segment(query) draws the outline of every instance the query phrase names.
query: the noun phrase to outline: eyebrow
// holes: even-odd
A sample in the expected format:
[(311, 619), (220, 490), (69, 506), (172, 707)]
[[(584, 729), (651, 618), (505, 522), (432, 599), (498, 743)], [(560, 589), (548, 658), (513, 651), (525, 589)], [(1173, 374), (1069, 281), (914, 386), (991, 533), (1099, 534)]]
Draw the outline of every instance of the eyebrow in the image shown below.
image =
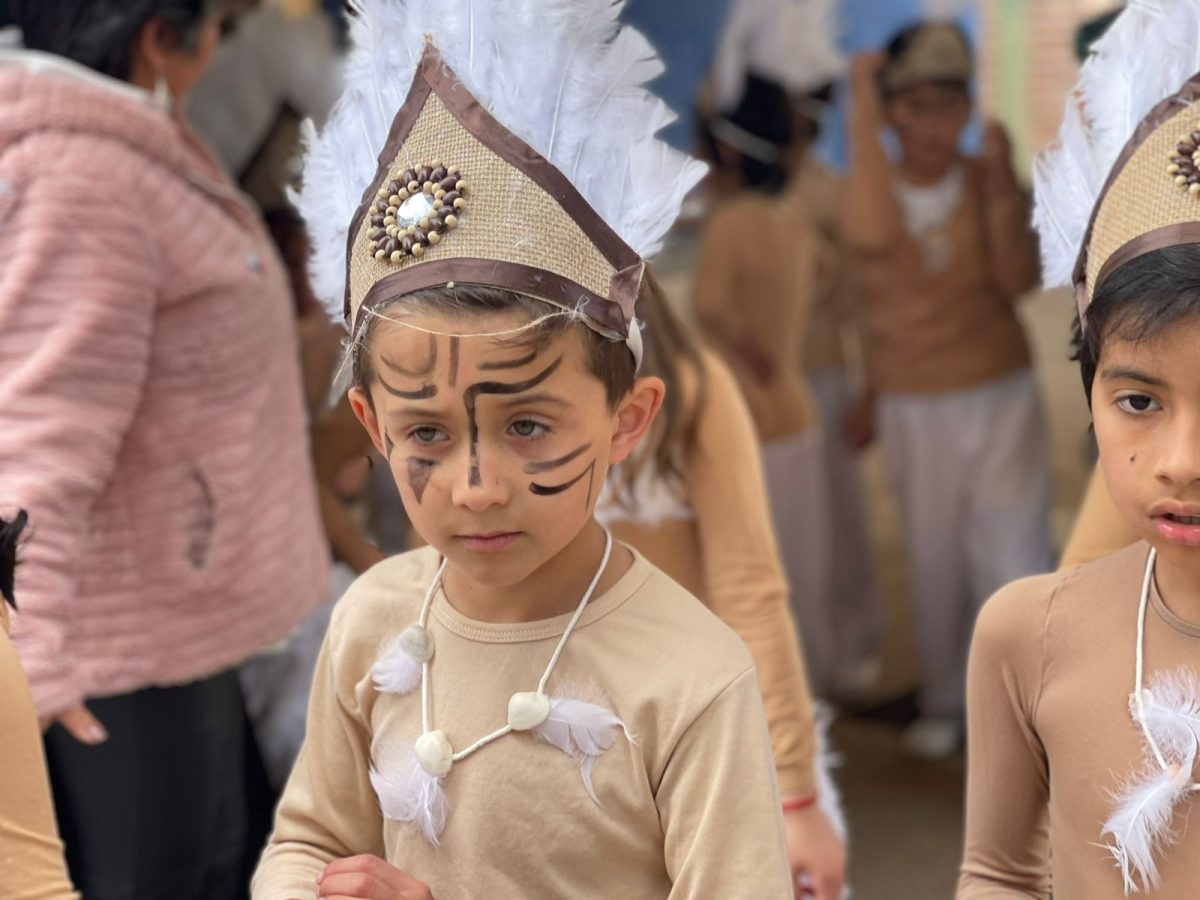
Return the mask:
[(1123, 367), (1104, 368), (1100, 374), (1103, 381), (1126, 380), (1138, 381), (1155, 387), (1167, 387), (1166, 382), (1160, 378), (1135, 369)]

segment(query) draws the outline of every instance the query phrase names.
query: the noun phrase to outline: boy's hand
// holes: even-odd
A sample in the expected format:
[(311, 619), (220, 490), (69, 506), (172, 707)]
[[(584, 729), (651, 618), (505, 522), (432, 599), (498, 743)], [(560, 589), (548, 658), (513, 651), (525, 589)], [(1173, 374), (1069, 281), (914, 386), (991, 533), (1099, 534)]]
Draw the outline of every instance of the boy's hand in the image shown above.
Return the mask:
[(839, 900), (844, 889), (846, 862), (845, 847), (820, 809), (814, 805), (805, 809), (785, 812), (784, 816), (788, 854), (796, 887), (796, 900), (811, 898), (817, 900)]
[(318, 897), (330, 900), (434, 900), (430, 888), (375, 856), (361, 855), (333, 861), (317, 877)]
[(847, 444), (856, 450), (865, 450), (875, 439), (875, 403), (873, 394), (869, 391), (862, 394), (845, 415), (842, 425), (843, 437)]
[(878, 96), (879, 86), (879, 78), (888, 61), (888, 55), (882, 50), (858, 54), (851, 62), (850, 77), (852, 88), (856, 97), (871, 96)]

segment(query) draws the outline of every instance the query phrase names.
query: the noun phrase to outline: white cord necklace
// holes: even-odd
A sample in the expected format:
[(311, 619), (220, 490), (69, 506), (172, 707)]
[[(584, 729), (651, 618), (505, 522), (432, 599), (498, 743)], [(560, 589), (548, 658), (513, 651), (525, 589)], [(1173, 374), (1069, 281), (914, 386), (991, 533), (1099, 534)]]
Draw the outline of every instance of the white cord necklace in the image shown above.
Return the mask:
[(378, 691), (406, 695), (420, 685), (422, 733), (413, 744), (386, 760), (377, 760), (370, 773), (385, 816), (398, 821), (416, 823), (430, 842), (436, 845), (449, 811), (441, 783), (454, 766), (490, 744), (514, 732), (529, 732), (579, 761), (588, 794), (598, 802), (591, 781), (591, 770), (599, 756), (612, 746), (619, 730), (633, 740), (621, 719), (605, 708), (576, 700), (547, 696), (546, 688), (568, 642), (609, 564), (613, 543), (611, 534), (605, 529), (605, 549), (598, 568), (567, 625), (535, 691), (516, 693), (509, 699), (507, 725), (456, 752), (443, 732), (433, 727), (430, 699), (434, 642), (427, 628), (431, 606), (444, 578), (448, 560), (442, 562), (426, 594), (417, 623), (406, 629), (373, 666), (372, 675)]
[(1173, 841), (1172, 821), (1176, 805), (1189, 794), (1200, 791), (1200, 784), (1192, 781), (1194, 767), (1200, 750), (1200, 685), (1194, 672), (1187, 670), (1156, 677), (1154, 691), (1144, 688), (1145, 627), (1157, 555), (1152, 547), (1148, 555), (1138, 611), (1134, 687), (1129, 706), (1153, 760), (1151, 771), (1130, 782), (1117, 799), (1116, 808), (1104, 826), (1101, 835), (1111, 837), (1107, 847), (1122, 873), (1126, 895), (1142, 889), (1156, 889), (1160, 882), (1156, 856)]

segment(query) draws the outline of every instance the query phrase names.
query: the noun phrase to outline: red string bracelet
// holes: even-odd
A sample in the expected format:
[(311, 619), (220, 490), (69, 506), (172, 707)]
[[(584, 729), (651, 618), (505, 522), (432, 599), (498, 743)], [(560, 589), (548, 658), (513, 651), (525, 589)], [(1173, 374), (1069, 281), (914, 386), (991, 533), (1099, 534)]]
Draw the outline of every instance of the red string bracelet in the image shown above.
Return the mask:
[(807, 809), (816, 805), (817, 801), (817, 796), (815, 792), (804, 798), (792, 798), (784, 799), (782, 803), (782, 809), (784, 813), (800, 811)]

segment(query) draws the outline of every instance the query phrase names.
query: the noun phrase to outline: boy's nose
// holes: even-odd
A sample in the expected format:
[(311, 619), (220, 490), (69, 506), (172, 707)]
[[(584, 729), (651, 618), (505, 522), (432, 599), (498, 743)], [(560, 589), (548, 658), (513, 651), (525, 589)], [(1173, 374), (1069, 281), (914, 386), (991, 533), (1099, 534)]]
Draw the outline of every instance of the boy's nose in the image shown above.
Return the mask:
[(473, 512), (481, 512), (493, 507), (507, 504), (509, 497), (509, 492), (504, 482), (494, 471), (490, 471), (485, 458), (477, 452), (468, 453), (457, 467), (451, 493), (451, 500), (455, 505)]
[(1184, 487), (1200, 482), (1200, 415), (1181, 417), (1169, 430), (1157, 462), (1156, 473), (1159, 480), (1174, 487)]

